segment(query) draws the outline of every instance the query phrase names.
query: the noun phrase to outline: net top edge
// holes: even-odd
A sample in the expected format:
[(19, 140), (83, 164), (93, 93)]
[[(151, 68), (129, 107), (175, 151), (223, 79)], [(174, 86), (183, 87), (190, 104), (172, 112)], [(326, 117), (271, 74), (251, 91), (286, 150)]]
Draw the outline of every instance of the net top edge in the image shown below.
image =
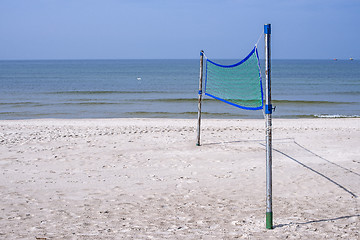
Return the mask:
[(216, 63), (208, 59), (206, 59), (206, 61), (211, 63), (217, 66), (225, 68), (230, 68), (238, 66), (242, 64), (248, 60), (255, 52), (256, 50), (256, 45), (252, 50), (244, 59), (237, 63), (230, 65), (224, 65)]

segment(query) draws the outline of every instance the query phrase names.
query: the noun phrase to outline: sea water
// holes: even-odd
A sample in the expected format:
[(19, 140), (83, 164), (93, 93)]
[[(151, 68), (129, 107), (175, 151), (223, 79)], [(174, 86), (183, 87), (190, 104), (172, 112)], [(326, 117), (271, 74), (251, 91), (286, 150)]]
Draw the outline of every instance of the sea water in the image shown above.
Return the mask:
[[(42, 60), (40, 61), (0, 61), (0, 119), (61, 118), (192, 118), (197, 118), (197, 103), (199, 80), (199, 60)], [(337, 61), (327, 60), (272, 60), (272, 96), (273, 104), (276, 108), (273, 114), (273, 118), (360, 117), (360, 61), (341, 60)], [(202, 109), (204, 118), (263, 118), (263, 112), (243, 110), (205, 96)], [(223, 64), (237, 63), (237, 60), (218, 60)], [(265, 64), (261, 61), (262, 70)], [(264, 83), (264, 73), (262, 73)]]

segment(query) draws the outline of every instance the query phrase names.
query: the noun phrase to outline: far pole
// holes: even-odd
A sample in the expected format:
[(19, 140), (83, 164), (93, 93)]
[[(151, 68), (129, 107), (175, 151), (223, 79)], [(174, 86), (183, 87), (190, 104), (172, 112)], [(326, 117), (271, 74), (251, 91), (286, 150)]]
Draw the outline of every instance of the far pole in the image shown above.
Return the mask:
[(201, 113), (202, 95), (202, 91), (203, 73), (203, 58), (204, 54), (203, 50), (201, 50), (200, 55), (200, 69), (199, 84), (198, 101), (198, 117), (197, 134), (197, 141), (196, 145), (199, 146), (200, 146), (200, 134), (201, 128), (200, 130), (201, 122)]
[(271, 45), (270, 46), (271, 28), (271, 24), (264, 25), (265, 47), (265, 68), (266, 80), (265, 103), (266, 128), (266, 229), (273, 229), (273, 222), (272, 201), (272, 115), (271, 92), (271, 53), (270, 49)]

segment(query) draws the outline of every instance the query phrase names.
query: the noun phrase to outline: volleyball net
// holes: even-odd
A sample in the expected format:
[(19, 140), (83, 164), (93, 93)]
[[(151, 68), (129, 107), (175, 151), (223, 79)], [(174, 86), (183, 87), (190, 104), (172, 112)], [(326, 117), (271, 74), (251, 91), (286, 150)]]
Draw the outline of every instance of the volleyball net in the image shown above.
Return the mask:
[(244, 59), (237, 63), (230, 65), (222, 65), (206, 58), (205, 67), (205, 86), (204, 91), (205, 95), (224, 102), (239, 108), (247, 110), (259, 110), (263, 109), (263, 95), (261, 73), (257, 47), (255, 46), (249, 54)]

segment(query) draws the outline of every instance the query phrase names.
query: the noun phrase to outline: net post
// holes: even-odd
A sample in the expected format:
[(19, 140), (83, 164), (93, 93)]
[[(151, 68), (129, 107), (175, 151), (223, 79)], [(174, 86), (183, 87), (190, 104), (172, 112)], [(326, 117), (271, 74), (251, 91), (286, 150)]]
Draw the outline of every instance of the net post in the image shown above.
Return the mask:
[(265, 108), (266, 130), (266, 229), (273, 229), (273, 222), (272, 199), (272, 115), (271, 92), (271, 50), (270, 52), (271, 44), (270, 38), (271, 36), (271, 24), (264, 24), (265, 49), (265, 68), (266, 82), (265, 87), (266, 85), (265, 96)]
[(201, 113), (202, 95), (203, 71), (203, 62), (204, 52), (205, 51), (201, 50), (200, 55), (200, 69), (199, 84), (198, 101), (198, 116), (197, 133), (197, 141), (196, 145), (199, 146), (200, 146), (200, 135), (201, 127), (200, 129), (201, 123)]

